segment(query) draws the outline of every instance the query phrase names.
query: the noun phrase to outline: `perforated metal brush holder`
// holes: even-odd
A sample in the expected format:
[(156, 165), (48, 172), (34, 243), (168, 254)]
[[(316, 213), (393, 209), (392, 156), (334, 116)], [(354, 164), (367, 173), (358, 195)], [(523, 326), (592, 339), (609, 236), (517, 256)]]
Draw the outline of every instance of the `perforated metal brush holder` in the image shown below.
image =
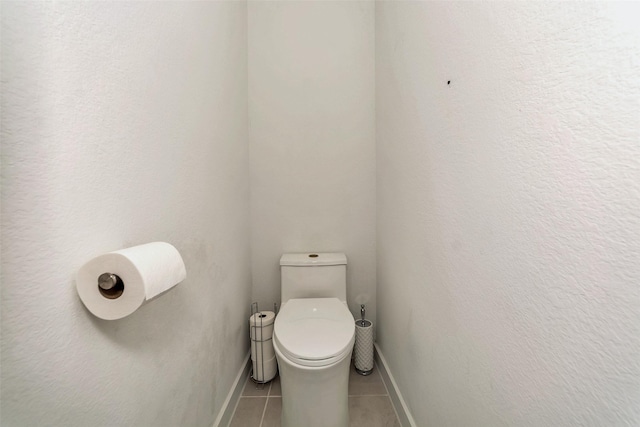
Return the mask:
[(373, 325), (371, 321), (364, 319), (356, 320), (356, 332), (354, 354), (354, 360), (356, 372), (362, 375), (368, 375), (372, 373), (374, 361), (373, 352), (374, 348), (373, 329)]

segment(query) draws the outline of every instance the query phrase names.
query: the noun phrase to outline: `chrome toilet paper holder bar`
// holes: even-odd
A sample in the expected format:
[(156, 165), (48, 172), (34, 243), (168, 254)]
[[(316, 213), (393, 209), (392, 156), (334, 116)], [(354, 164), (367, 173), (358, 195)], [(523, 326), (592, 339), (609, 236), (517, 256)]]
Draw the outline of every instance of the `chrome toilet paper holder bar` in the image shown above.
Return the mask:
[(109, 272), (101, 274), (98, 278), (98, 287), (100, 294), (104, 297), (108, 299), (116, 299), (120, 297), (124, 291), (124, 283), (121, 278), (117, 275)]

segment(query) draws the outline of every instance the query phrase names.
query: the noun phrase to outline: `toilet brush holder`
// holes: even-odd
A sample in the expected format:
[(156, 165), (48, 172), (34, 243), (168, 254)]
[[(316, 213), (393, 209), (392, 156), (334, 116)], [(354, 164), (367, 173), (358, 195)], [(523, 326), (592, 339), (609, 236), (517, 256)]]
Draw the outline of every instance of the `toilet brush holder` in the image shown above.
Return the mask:
[(354, 354), (354, 360), (355, 368), (357, 373), (365, 376), (371, 374), (373, 370), (374, 359), (373, 354), (374, 347), (373, 334), (373, 326), (371, 321), (363, 319), (355, 322), (356, 324), (356, 330)]

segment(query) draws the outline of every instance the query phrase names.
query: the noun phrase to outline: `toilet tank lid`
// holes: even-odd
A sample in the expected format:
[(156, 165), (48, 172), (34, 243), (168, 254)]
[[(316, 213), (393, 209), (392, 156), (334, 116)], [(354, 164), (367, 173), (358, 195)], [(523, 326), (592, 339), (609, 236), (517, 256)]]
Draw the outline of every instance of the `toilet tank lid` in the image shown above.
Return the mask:
[(347, 265), (347, 256), (343, 253), (290, 253), (288, 254), (283, 254), (280, 260), (280, 266), (316, 266), (339, 265)]

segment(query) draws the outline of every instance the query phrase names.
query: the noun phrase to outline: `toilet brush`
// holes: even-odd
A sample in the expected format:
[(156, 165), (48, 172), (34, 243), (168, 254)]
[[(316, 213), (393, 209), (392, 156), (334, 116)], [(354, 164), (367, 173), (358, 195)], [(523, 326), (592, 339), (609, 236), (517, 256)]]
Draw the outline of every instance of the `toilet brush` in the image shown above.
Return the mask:
[(355, 349), (354, 354), (356, 372), (362, 375), (368, 375), (372, 373), (373, 369), (373, 329), (372, 322), (365, 319), (365, 305), (361, 303), (361, 319), (356, 321), (356, 326)]

